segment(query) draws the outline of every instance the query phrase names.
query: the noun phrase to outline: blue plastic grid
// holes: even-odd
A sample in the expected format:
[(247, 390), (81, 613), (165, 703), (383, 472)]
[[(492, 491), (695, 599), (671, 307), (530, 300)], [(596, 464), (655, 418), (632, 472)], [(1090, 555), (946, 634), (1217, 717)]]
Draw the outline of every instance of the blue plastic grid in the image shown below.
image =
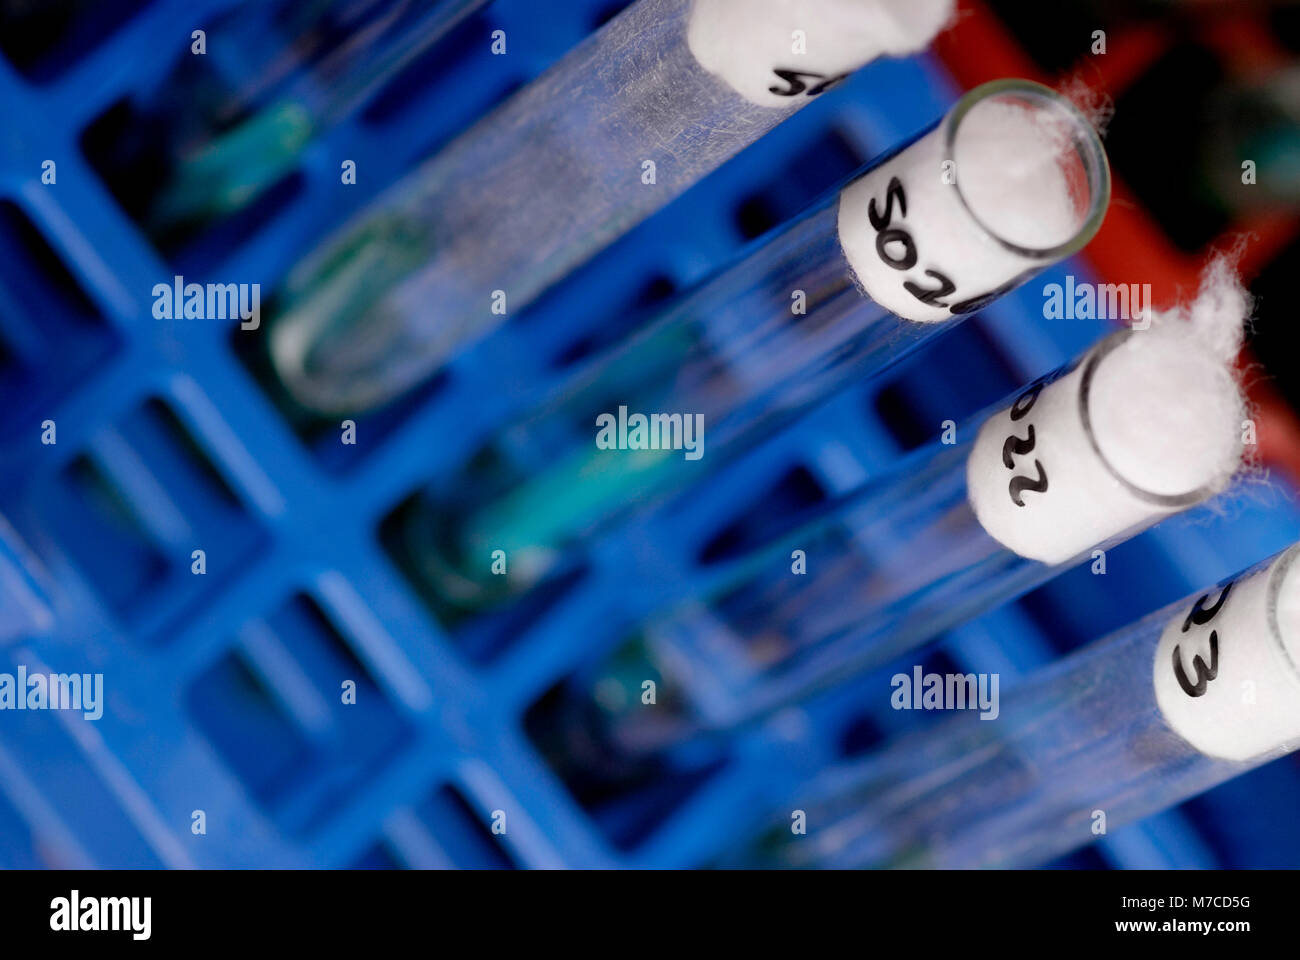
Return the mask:
[[(320, 139), (253, 229), (217, 229), (166, 258), (125, 214), (83, 152), (85, 131), (122, 99), (148, 89), (188, 47), (189, 32), (233, 5), (158, 0), (53, 75), (34, 83), (0, 60), (0, 96), (10, 133), (0, 167), (4, 363), (0, 364), (0, 508), (39, 556), (53, 585), (56, 635), (22, 639), (4, 653), (9, 662), (105, 673), (109, 704), (101, 721), (10, 712), (0, 724), (0, 865), (689, 866), (706, 861), (753, 823), (803, 775), (841, 756), (863, 723), (881, 737), (908, 725), (909, 716), (863, 709), (880, 677), (864, 676), (765, 727), (737, 737), (726, 764), (672, 803), (632, 850), (611, 843), (610, 825), (579, 805), (522, 730), (523, 713), (569, 671), (610, 649), (667, 578), (687, 576), (699, 547), (796, 466), (832, 492), (890, 463), (906, 445), (1066, 360), (1102, 332), (1098, 323), (1041, 321), (1040, 287), (1034, 283), (908, 362), (886, 386), (910, 413), (905, 422), (879, 388), (848, 390), (680, 502), (593, 546), (584, 575), (494, 656), (479, 661), (427, 611), (381, 544), (378, 528), (402, 501), (560, 377), (567, 358), (610, 338), (632, 290), (686, 287), (726, 260), (758, 229), (791, 214), (855, 163), (933, 121), (957, 94), (928, 57), (878, 63), (814, 104), (625, 238), (487, 341), (458, 358), (448, 378), (396, 410), (359, 422), (359, 444), (342, 455), (333, 435), (295, 433), (245, 362), (240, 334), (214, 324), (151, 319), (147, 292), (176, 273), (260, 282), (269, 291), (313, 241), (515, 86), (539, 72), (611, 12), (611, 4), (574, 0), (547, 10), (521, 0), (497, 0), (355, 120)], [(949, 634), (942, 653), (1011, 676), (1283, 546), (1300, 532), (1296, 506), (1282, 497), (1242, 501), (1230, 515), (1174, 521), (1112, 552), (1104, 585), (1085, 570)], [(1120, 831), (1074, 862), (1135, 866), (1271, 865), (1297, 862), (1300, 831), (1288, 816), (1300, 787), (1295, 762), (1285, 759), (1176, 810)], [(450, 63), (466, 96), (450, 102), (436, 82)], [(511, 38), (508, 57), (489, 56), (487, 34), (500, 27)], [(338, 705), (339, 678), (357, 681), (357, 706)], [(358, 162), (358, 185), (339, 186), (340, 158)], [(41, 160), (58, 161), (58, 184), (40, 184)], [(213, 69), (239, 69), (211, 39)], [(507, 812), (505, 836), (488, 831), (492, 810)], [(207, 574), (191, 575), (192, 550), (206, 551)], [(57, 423), (57, 445), (39, 442), (44, 419)], [(1088, 272), (1073, 261), (1040, 282)], [(207, 835), (190, 833), (195, 809), (206, 812)]]

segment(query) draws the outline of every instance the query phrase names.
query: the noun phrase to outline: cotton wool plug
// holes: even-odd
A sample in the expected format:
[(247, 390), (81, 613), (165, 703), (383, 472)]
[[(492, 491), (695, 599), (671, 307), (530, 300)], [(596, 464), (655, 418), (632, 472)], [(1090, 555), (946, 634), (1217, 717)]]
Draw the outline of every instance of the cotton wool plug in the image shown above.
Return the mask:
[(1229, 485), (1242, 463), (1245, 399), (1232, 364), (1242, 341), (1249, 300), (1229, 263), (1215, 260), (1205, 272), (1199, 294), (1192, 302), (1153, 316), (1150, 328), (1122, 331), (1104, 339), (1064, 376), (1033, 387), (982, 426), (967, 465), (969, 497), (976, 516), (989, 534), (1018, 554), (1050, 564), (1065, 563), (1095, 548), (1132, 535), (1167, 516), (1208, 500)]
[(840, 197), (839, 234), (843, 252), (865, 294), (901, 317), (916, 322), (942, 322), (976, 310), (990, 298), (1077, 250), (1094, 234), (1109, 201), (1109, 183), (1105, 153), (1090, 123), (1069, 101), (1049, 89), (1008, 81), (1009, 86), (988, 85), (967, 95), (938, 126), (846, 188)]

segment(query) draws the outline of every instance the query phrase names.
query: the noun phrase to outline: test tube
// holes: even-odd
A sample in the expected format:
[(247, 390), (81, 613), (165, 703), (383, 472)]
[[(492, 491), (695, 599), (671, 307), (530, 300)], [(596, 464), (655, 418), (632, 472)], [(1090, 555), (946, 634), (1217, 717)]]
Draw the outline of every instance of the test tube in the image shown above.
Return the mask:
[(638, 0), (536, 80), (392, 188), (292, 271), (281, 294), (283, 310), (271, 326), (270, 351), (278, 375), (297, 402), (321, 414), (365, 412), (400, 396), (440, 368), (455, 352), (534, 299), (540, 292), (854, 70), (877, 57), (910, 53), (924, 46), (949, 17), (953, 0)]
[[(580, 373), (533, 413), (490, 439), (478, 460), (489, 467), (425, 491), (406, 529), (409, 557), (432, 594), (467, 616), (495, 609), (562, 569), (578, 544), (625, 514), (700, 478), (742, 448), (850, 380), (876, 374), (925, 341), (1045, 267), (1081, 248), (1097, 230), (1108, 204), (1109, 182), (1105, 153), (1090, 123), (1063, 96), (1030, 81), (1004, 79), (967, 93), (938, 124), (899, 151), (864, 168), (844, 188), (759, 243), (735, 264), (677, 301), (641, 332)], [(598, 428), (620, 434), (635, 416), (673, 415), (681, 444), (659, 442), (646, 449), (601, 449)], [(508, 559), (506, 576), (493, 569), (492, 554), (500, 549)], [(703, 446), (682, 451), (688, 427)]]
[[(860, 487), (788, 521), (784, 529), (706, 563), (695, 579), (706, 594), (651, 622), (645, 629), (652, 658), (689, 667), (675, 679), (687, 687), (700, 731), (748, 722), (861, 670), (881, 666), (929, 639), (1047, 581), (1063, 570), (1225, 490), (1241, 463), (1246, 406), (1232, 369), (1249, 305), (1225, 261), (1216, 261), (1205, 277), (1202, 294), (1190, 308), (1172, 311), (1146, 329), (1124, 329), (1106, 337), (1073, 365), (1038, 381), (950, 439), (923, 447)], [(803, 550), (807, 574), (792, 572), (791, 554)], [(645, 739), (631, 729), (622, 736), (630, 743)]]
[[(1237, 215), (1267, 211), (1271, 214), (1300, 209), (1300, 68), (1294, 66), (1259, 76), (1226, 79), (1211, 93), (1205, 109), (1206, 124), (1199, 138), (1198, 161), (1200, 178), (1224, 211)], [(1255, 176), (1248, 185), (1259, 190), (1243, 190), (1242, 164), (1245, 157), (1255, 161)]]
[(30, 551), (4, 517), (0, 515), (0, 644), (49, 631), (53, 622), (52, 606), (46, 583), (47, 576)]
[(806, 837), (775, 829), (742, 858), (771, 866), (971, 868), (1037, 866), (1092, 841), (1101, 815), (1108, 831), (1166, 808), (1300, 747), (1300, 544), (1226, 582), (1159, 611), (1035, 673), (1001, 698), (996, 717), (962, 712), (893, 742), (875, 756), (817, 777), (791, 798), (808, 815)]
[[(374, 0), (339, 11), (347, 17), (347, 40), (323, 47), (316, 62), (270, 102), (212, 138), (205, 137), (185, 148), (150, 209), (150, 227), (158, 232), (227, 214), (244, 207), (292, 170), (302, 152), (313, 138), (349, 116), (384, 84), (488, 0), (439, 0), (429, 5), (414, 5), (408, 0)], [(302, 46), (324, 31), (321, 21), (334, 7), (329, 3), (295, 26)], [(244, 100), (267, 92), (255, 88), (242, 91)], [(283, 70), (285, 57), (274, 58), (278, 70)]]

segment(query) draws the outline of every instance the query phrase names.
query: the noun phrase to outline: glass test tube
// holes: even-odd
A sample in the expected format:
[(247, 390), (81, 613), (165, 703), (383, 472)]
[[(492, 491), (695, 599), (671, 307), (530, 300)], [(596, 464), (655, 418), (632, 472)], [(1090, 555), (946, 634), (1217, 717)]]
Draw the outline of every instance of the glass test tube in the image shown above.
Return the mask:
[[(293, 63), (319, 56), (318, 61), (270, 102), (212, 138), (205, 137), (185, 148), (150, 210), (150, 225), (156, 230), (165, 230), (188, 222), (205, 220), (241, 209), (292, 170), (303, 149), (323, 131), (346, 118), (384, 84), (488, 0), (438, 0), (427, 7), (404, 0), (375, 0), (338, 11), (346, 22), (331, 26), (324, 21), (336, 5), (331, 1), (319, 9), (296, 12), (292, 26), (300, 49), (292, 57), (274, 57), (277, 75), (286, 69), (286, 59)], [(241, 91), (243, 100), (265, 95), (272, 84), (268, 77), (255, 87)], [(324, 41), (335, 32), (345, 32), (347, 39), (332, 44)]]
[[(1197, 153), (1201, 179), (1225, 210), (1235, 214), (1266, 210), (1272, 213), (1300, 208), (1300, 68), (1294, 66), (1256, 78), (1224, 80), (1210, 97), (1205, 126)], [(1256, 178), (1248, 185), (1254, 189), (1242, 189), (1241, 161), (1248, 156), (1256, 162)]]
[[(557, 571), (572, 546), (624, 513), (687, 484), (847, 381), (880, 372), (927, 338), (1088, 242), (1104, 216), (1110, 188), (1104, 151), (1089, 122), (1058, 94), (1026, 80), (986, 84), (964, 96), (940, 124), (891, 156), (869, 165), (845, 188), (757, 245), (745, 258), (681, 299), (637, 336), (606, 354), (531, 416), (496, 435), (478, 461), (486, 466), (449, 490), (430, 488), (407, 529), (410, 555), (433, 593), (470, 614), (491, 610)], [(1038, 210), (1046, 194), (1059, 203), (1061, 221), (1034, 246), (1020, 245), (990, 230), (983, 210), (942, 173), (950, 159), (990, 180), (1002, 180), (1000, 213)], [(600, 449), (594, 441), (599, 423), (653, 413), (677, 415), (682, 429), (703, 423), (699, 458), (664, 442), (655, 449)], [(1010, 155), (985, 150), (990, 126), (1001, 132), (1009, 121), (1021, 137), (999, 146)], [(498, 549), (509, 557), (507, 576), (493, 576), (491, 556)], [(792, 311), (792, 294), (806, 296), (806, 313)]]
[(0, 644), (49, 630), (53, 624), (52, 603), (45, 583), (46, 575), (30, 551), (4, 517), (0, 515)]
[(799, 791), (794, 805), (807, 812), (808, 835), (792, 837), (787, 823), (743, 857), (770, 866), (867, 867), (1030, 867), (1089, 843), (1101, 813), (1108, 831), (1173, 805), (1300, 746), (1300, 547), (1294, 547), (1231, 580), (1159, 611), (1034, 674), (1002, 697), (996, 717), (963, 712), (899, 739), (865, 761), (827, 773)]
[[(282, 295), (284, 311), (272, 326), (270, 350), (280, 379), (299, 403), (320, 413), (363, 412), (398, 397), (441, 367), (457, 350), (501, 321), (500, 302), (516, 312), (554, 282), (852, 71), (881, 55), (909, 53), (924, 46), (948, 18), (953, 0), (682, 0), (638, 0), (531, 84), (395, 186), (291, 272)], [(792, 35), (806, 36), (806, 53), (792, 54)]]
[(144, 95), (146, 114), (167, 124), (167, 146), (178, 156), (198, 149), (211, 138), (212, 129), (236, 125), (261, 103), (286, 88), (293, 78), (340, 49), (355, 48), (363, 42), (353, 36), (374, 10), (401, 0), (363, 0), (358, 6), (338, 0), (313, 0), (307, 3), (274, 2), (268, 3), (240, 2), (218, 15), (206, 29), (213, 42), (221, 44), (224, 69), (194, 72), (187, 56), (158, 78), (153, 89)]
[[(650, 624), (645, 631), (651, 658), (690, 667), (676, 679), (687, 687), (700, 728), (724, 727), (754, 719), (860, 670), (881, 666), (931, 638), (1036, 587), (1076, 563), (1224, 490), (1241, 462), (1243, 403), (1226, 357), (1176, 326), (1113, 333), (1066, 370), (1037, 381), (990, 416), (957, 430), (958, 443), (937, 442), (910, 454), (881, 476), (790, 521), (783, 531), (714, 559), (696, 577), (707, 594)], [(1163, 385), (1180, 374), (1194, 383), (1129, 407), (1138, 378)], [(795, 549), (804, 551), (808, 573), (792, 576), (791, 557)], [(630, 743), (647, 739), (633, 728), (621, 733), (614, 734)], [(1162, 468), (1161, 459), (1184, 458), (1177, 471)], [(1202, 432), (1182, 450), (1176, 444), (1190, 431)], [(635, 710), (621, 721), (632, 726), (640, 722)]]

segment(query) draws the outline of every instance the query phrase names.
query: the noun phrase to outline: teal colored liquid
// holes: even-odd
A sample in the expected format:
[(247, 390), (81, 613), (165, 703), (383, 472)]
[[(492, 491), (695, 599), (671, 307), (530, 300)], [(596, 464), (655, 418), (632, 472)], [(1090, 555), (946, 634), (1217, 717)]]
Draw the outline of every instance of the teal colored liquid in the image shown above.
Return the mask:
[[(568, 547), (621, 513), (647, 501), (679, 479), (682, 471), (703, 472), (698, 462), (687, 460), (682, 449), (601, 449), (596, 442), (599, 414), (617, 415), (618, 405), (628, 406), (630, 412), (679, 412), (688, 417), (696, 411), (673, 410), (670, 386), (703, 348), (700, 328), (690, 322), (665, 325), (637, 342), (635, 350), (620, 351), (575, 392), (549, 408), (525, 429), (527, 450), (511, 453), (509, 436), (499, 437), (495, 445), (498, 457), (488, 475), (462, 483), (489, 492), (484, 497), (441, 501), (431, 494), (429, 508), (445, 517), (441, 539), (420, 543), (418, 549), (442, 554), (433, 564), (434, 589), (469, 599), (471, 608), (526, 590), (545, 577)], [(505, 552), (505, 575), (493, 571), (496, 550)]]

